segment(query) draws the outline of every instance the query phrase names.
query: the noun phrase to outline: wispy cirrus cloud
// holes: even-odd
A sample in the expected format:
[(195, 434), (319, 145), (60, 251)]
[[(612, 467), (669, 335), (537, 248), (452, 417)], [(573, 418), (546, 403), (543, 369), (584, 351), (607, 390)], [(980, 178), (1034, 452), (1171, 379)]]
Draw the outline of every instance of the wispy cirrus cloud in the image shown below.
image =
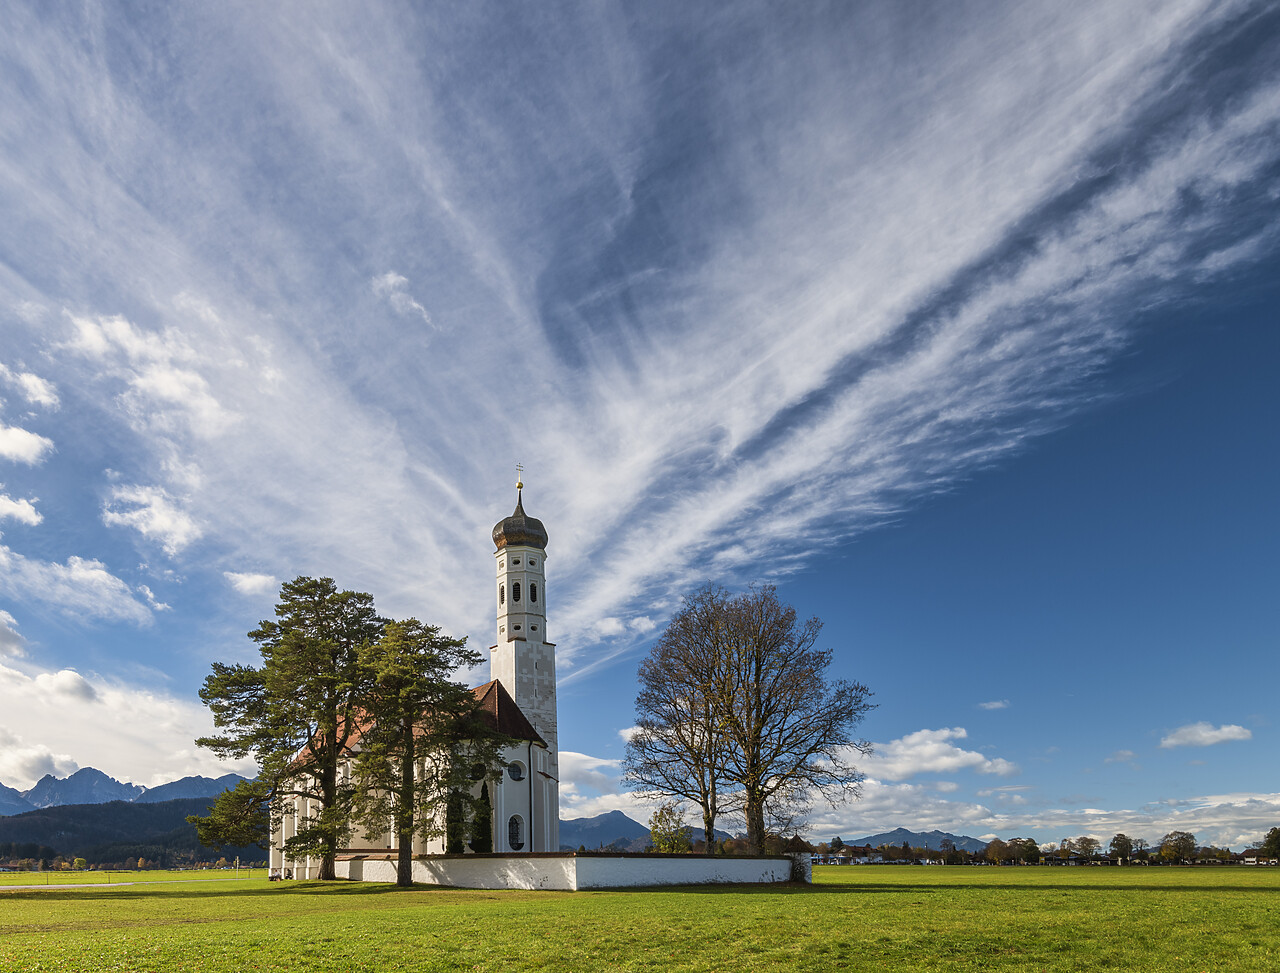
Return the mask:
[(1009, 700), (1005, 699), (1001, 700), (989, 701), (979, 703), (978, 708), (989, 711), (1000, 710), (1008, 708), (1010, 704)]
[(408, 279), (392, 271), (372, 278), (372, 288), (375, 295), (387, 301), (397, 314), (419, 318), (424, 324), (431, 325), (432, 321), (424, 306), (415, 299), (408, 291)]
[(1206, 720), (1182, 726), (1162, 737), (1160, 747), (1166, 749), (1189, 746), (1196, 747), (1205, 747), (1227, 742), (1248, 740), (1252, 738), (1252, 732), (1243, 726), (1232, 724), (1224, 724), (1217, 727)]
[[(159, 27), (174, 58), (202, 50), (211, 26), (234, 40), (215, 67), (158, 91), (80, 53), (81, 35), (137, 52), (157, 49), (144, 27), (106, 34), (89, 18), (68, 31), (23, 11), (4, 58), (33, 79), (0, 120), (22, 136), (24, 166), (0, 203), (48, 232), (5, 251), (14, 271), (5, 306), (67, 307), (47, 345), (49, 381), (82, 395), (111, 433), (130, 432), (128, 478), (180, 496), (223, 570), (249, 563), (325, 573), (374, 592), (392, 614), (437, 612), (450, 629), (483, 633), (490, 611), (484, 537), (511, 499), (504, 472), (518, 459), (530, 466), (528, 508), (548, 521), (563, 678), (573, 682), (635, 650), (690, 586), (710, 576), (732, 583), (784, 573), (1006, 456), (1105, 393), (1095, 377), (1194, 282), (1223, 278), (1275, 251), (1278, 84), (1271, 41), (1241, 49), (1241, 36), (1265, 37), (1274, 14), (1258, 3), (1187, 0), (1144, 11), (1106, 2), (944, 10), (931, 25), (875, 5), (786, 17), (768, 12), (642, 16), (644, 29), (609, 9), (563, 13), (550, 33), (534, 10), (504, 18), (482, 42), (443, 12), (357, 14), (337, 8), (298, 18), (279, 8), (180, 14)], [(119, 243), (64, 271), (42, 240), (87, 240), (108, 224)], [(425, 75), (415, 38), (427, 29), (450, 41), (450, 64)], [(50, 122), (68, 110), (93, 138), (87, 144)], [(662, 56), (677, 36), (695, 48), (675, 69)], [(31, 312), (29, 329), (48, 329), (56, 311)], [(417, 326), (435, 322), (429, 357)]]

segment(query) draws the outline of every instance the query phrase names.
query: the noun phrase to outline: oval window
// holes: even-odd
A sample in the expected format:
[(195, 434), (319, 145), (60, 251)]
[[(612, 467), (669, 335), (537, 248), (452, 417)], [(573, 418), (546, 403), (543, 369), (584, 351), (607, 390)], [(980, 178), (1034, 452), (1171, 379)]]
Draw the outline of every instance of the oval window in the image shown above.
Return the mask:
[(470, 776), (473, 781), (480, 780), (485, 776), (485, 769), (483, 763), (474, 763), (470, 770)]
[(505, 604), (505, 584), (500, 584), (499, 589), (499, 605), (501, 606)]
[(537, 587), (536, 582), (530, 582), (529, 587), (529, 595), (531, 603), (537, 603)]
[(512, 589), (512, 598), (514, 603), (519, 603), (521, 599), (521, 590), (519, 582), (513, 582)]
[(519, 565), (521, 564), (521, 560), (520, 558), (516, 558), (512, 561), (513, 565)]
[(513, 762), (508, 765), (507, 771), (510, 777), (513, 781), (519, 781), (523, 780), (525, 775), (523, 765), (518, 762)]
[(508, 827), (508, 844), (512, 851), (517, 851), (522, 850), (524, 844), (522, 822), (521, 818), (517, 815), (513, 815), (509, 820)]

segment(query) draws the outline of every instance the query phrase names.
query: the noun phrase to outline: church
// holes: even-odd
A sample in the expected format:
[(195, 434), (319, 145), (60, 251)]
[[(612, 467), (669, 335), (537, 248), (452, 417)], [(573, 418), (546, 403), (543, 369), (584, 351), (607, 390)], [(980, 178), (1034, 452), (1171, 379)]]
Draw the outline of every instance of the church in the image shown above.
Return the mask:
[[(559, 784), (555, 644), (547, 641), (545, 561), (548, 536), (542, 522), (525, 514), (522, 501), (523, 482), (518, 482), (515, 511), (492, 529), (495, 565), (496, 643), (490, 647), (490, 681), (473, 690), (489, 724), (516, 741), (503, 750), (501, 782), (488, 784), (493, 818), (493, 851), (499, 853), (559, 852)], [(297, 832), (298, 824), (312, 815), (311, 801), (296, 796), (286, 801), (280, 820), (273, 823), (269, 864), (274, 873), (301, 879), (318, 877), (320, 860), (285, 858), (282, 843)], [(396, 855), (394, 831), (389, 830), (377, 840), (353, 834), (353, 846), (340, 850), (338, 860), (349, 863), (345, 870), (355, 879), (361, 861)], [(444, 854), (444, 837), (415, 839), (413, 855)]]

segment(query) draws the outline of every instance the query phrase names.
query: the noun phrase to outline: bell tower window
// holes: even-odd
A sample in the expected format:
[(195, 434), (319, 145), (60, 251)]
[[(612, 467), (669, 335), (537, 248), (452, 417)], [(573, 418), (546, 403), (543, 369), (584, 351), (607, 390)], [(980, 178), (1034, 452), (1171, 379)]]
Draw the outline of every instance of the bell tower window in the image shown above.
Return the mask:
[(499, 606), (503, 606), (505, 603), (505, 584), (499, 584)]
[(521, 590), (519, 582), (513, 582), (512, 589), (512, 598), (514, 603), (519, 603), (521, 599)]
[(530, 582), (529, 587), (529, 599), (531, 603), (537, 603), (537, 586), (535, 582)]

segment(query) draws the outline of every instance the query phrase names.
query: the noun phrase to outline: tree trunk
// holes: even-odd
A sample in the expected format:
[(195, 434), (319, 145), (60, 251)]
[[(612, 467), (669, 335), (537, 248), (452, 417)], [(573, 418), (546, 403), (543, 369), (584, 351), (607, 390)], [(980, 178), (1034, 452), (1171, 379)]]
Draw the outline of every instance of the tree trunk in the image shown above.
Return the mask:
[(745, 803), (745, 814), (747, 829), (747, 837), (748, 853), (752, 855), (761, 855), (764, 851), (765, 832), (763, 799), (754, 793), (748, 792)]
[[(337, 768), (336, 761), (326, 760), (321, 775), (321, 784), (322, 798), (321, 819), (324, 830), (324, 845), (318, 878), (322, 880), (336, 880), (336, 856), (338, 835), (333, 825), (333, 819), (337, 806)], [(336, 732), (326, 742), (328, 751), (337, 751)]]
[(715, 856), (715, 847), (714, 824), (715, 818), (714, 814), (711, 810), (704, 808), (703, 820), (704, 824), (704, 854), (711, 856)]
[(395, 815), (398, 849), (396, 886), (405, 887), (413, 886), (412, 865), (412, 846), (414, 834), (416, 753), (414, 743), (412, 722), (405, 725), (400, 770), (400, 785)]

